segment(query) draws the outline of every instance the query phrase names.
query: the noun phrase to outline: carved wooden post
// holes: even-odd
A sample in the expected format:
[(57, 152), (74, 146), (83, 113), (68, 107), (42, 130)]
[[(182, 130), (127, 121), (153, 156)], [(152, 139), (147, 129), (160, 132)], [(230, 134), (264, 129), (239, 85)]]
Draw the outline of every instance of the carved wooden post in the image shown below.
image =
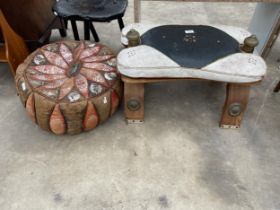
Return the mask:
[(280, 80), (279, 82), (276, 87), (275, 86), (274, 92), (279, 92), (280, 88)]
[[(135, 80), (131, 78), (125, 77), (123, 75), (122, 80), (124, 83), (124, 103), (125, 109), (124, 113), (128, 123), (136, 123), (143, 122), (144, 118), (144, 83), (140, 83)], [(128, 45), (128, 47), (132, 47), (136, 46), (140, 44), (140, 35), (136, 30), (132, 29), (127, 33)]]
[(139, 23), (140, 22), (141, 14), (141, 0), (134, 0), (134, 21), (135, 23)]
[[(222, 115), (220, 123), (220, 127), (225, 128), (239, 128), (243, 117), (243, 115), (246, 109), (249, 98), (250, 86), (250, 84), (246, 84), (228, 83), (227, 86), (226, 97)], [(244, 41), (244, 45), (243, 45), (241, 50), (245, 52), (246, 53), (253, 53), (254, 49), (258, 44), (259, 43), (255, 35), (251, 35), (253, 36), (247, 37)]]
[(279, 92), (280, 88), (280, 81), (279, 81), (274, 90), (274, 92)]

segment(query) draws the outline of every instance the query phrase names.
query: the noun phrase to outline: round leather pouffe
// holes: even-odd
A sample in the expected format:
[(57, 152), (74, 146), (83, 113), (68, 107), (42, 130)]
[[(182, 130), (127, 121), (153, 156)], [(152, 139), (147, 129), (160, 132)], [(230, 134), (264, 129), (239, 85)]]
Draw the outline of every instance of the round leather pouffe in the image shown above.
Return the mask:
[(26, 109), (27, 113), (35, 123), (36, 123), (43, 129), (58, 134), (75, 134), (93, 129), (99, 124), (108, 119), (117, 109), (120, 99), (122, 91), (120, 76), (116, 68), (117, 61), (113, 52), (107, 47), (101, 44), (78, 41), (65, 41), (47, 45), (35, 51), (18, 67), (16, 75), (16, 85), (20, 98)]

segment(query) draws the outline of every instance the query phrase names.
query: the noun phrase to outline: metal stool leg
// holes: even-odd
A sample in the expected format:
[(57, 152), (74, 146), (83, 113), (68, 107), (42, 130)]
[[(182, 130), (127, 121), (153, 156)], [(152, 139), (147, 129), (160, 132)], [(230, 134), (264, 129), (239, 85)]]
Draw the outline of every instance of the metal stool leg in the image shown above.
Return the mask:
[(67, 19), (63, 19), (64, 23), (65, 29), (68, 29), (68, 20)]
[(75, 20), (71, 20), (71, 24), (73, 32), (74, 38), (76, 40), (80, 40), (78, 32), (77, 27)]
[(60, 23), (61, 27), (59, 30), (61, 37), (66, 37), (67, 35), (65, 24), (65, 20), (67, 23), (67, 19), (59, 18)]
[(94, 38), (96, 42), (99, 42), (100, 40), (96, 31), (91, 21), (90, 24), (90, 29)]
[(84, 39), (86, 40), (90, 40), (90, 22), (88, 21), (84, 21)]
[(121, 31), (124, 27), (124, 24), (122, 18), (118, 18), (118, 21), (120, 29)]

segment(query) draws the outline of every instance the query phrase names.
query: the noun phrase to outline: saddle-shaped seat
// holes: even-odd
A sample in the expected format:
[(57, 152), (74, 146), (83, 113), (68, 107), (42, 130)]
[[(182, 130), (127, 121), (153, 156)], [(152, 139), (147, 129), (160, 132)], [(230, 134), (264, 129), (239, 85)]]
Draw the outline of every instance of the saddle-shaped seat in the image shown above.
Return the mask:
[[(128, 35), (132, 29), (139, 33), (139, 45), (127, 48), (121, 51), (118, 56), (118, 69), (123, 76), (123, 80), (125, 84), (125, 110), (126, 118), (131, 121), (142, 121), (144, 118), (144, 102), (141, 101), (144, 96), (144, 83), (151, 82), (164, 81), (172, 79), (190, 79), (192, 78), (224, 82), (228, 83), (228, 88), (227, 97), (221, 122), (221, 127), (239, 127), (242, 116), (248, 100), (250, 85), (261, 81), (266, 73), (266, 65), (263, 59), (258, 55), (251, 53), (258, 42), (255, 37), (251, 37), (247, 44), (243, 43), (245, 39), (251, 36), (249, 32), (240, 28), (228, 26), (180, 25), (155, 25), (133, 24), (126, 27), (122, 30), (122, 44), (129, 45)], [(233, 95), (235, 99), (232, 101)]]

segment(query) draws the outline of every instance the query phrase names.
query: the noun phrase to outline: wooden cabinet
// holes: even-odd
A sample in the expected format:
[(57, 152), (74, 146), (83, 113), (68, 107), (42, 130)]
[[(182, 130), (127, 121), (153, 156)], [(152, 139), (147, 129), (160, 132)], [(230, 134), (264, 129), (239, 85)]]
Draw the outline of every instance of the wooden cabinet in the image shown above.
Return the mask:
[[(8, 1), (0, 1), (0, 6), (7, 20), (11, 26), (19, 35), (23, 37), (31, 51), (44, 44), (48, 42), (51, 34), (51, 30), (55, 28), (62, 29), (62, 24), (59, 19), (55, 17), (52, 11), (52, 7), (56, 0), (10, 0)], [(0, 34), (0, 40), (3, 41), (3, 39)]]

